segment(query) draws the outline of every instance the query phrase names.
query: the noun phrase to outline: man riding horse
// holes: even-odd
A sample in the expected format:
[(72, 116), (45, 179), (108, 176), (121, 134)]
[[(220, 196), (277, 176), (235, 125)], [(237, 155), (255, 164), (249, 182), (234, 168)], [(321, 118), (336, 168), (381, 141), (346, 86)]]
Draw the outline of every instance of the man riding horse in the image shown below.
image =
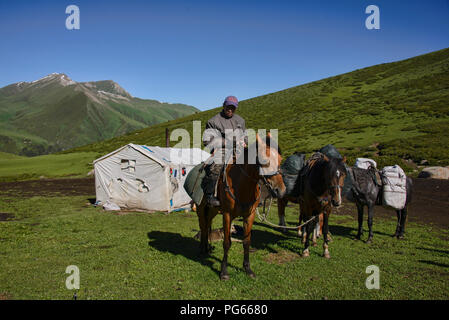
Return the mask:
[(234, 140), (238, 147), (246, 147), (248, 142), (245, 124), (245, 120), (235, 113), (238, 106), (238, 99), (234, 96), (227, 96), (223, 104), (223, 108), (220, 113), (209, 119), (206, 125), (206, 129), (203, 136), (203, 143), (211, 150), (212, 156), (207, 162), (206, 171), (206, 175), (203, 187), (207, 202), (210, 206), (217, 207), (221, 205), (216, 196), (216, 184), (225, 164), (228, 163), (232, 155)]

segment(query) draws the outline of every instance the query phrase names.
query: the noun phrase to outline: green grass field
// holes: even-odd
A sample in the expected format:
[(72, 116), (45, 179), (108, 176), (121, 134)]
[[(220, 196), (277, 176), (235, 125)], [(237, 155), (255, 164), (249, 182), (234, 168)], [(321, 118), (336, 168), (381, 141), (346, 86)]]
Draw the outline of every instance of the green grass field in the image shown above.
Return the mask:
[(35, 157), (21, 157), (6, 153), (0, 153), (0, 182), (22, 180), (26, 180), (37, 179), (43, 177), (47, 178), (62, 177), (86, 177), (88, 172), (93, 169), (92, 161), (98, 157), (98, 154), (94, 152), (83, 152), (79, 153), (75, 153), (59, 155), (47, 155)]
[[(293, 230), (287, 236), (260, 223), (254, 225), (252, 247), (257, 250), (249, 256), (257, 279), (249, 279), (242, 270), (243, 252), (241, 243), (233, 243), (230, 250), (229, 263), (230, 281), (220, 281), (218, 276), (223, 251), (221, 242), (215, 243), (215, 249), (210, 258), (199, 259), (199, 241), (192, 239), (198, 228), (196, 213), (151, 214), (134, 212), (118, 215), (87, 205), (89, 196), (15, 198), (0, 196), (0, 205), (2, 213), (12, 213), (11, 220), (0, 221), (0, 297), (7, 299), (71, 299), (74, 293), (65, 287), (67, 265), (76, 265), (80, 270), (80, 288), (77, 299), (337, 299), (449, 299), (449, 259), (448, 230), (439, 230), (427, 225), (412, 223), (407, 224), (406, 240), (397, 240), (390, 237), (395, 228), (395, 218), (384, 220), (375, 218), (373, 244), (353, 240), (357, 221), (350, 216), (331, 215), (330, 230), (334, 239), (330, 244), (331, 260), (322, 258), (322, 240), (318, 240), (318, 247), (312, 248), (310, 258), (301, 258), (298, 254), (303, 247)], [(367, 278), (366, 268), (371, 265), (380, 267), (380, 290), (369, 290), (364, 286)], [(287, 223), (296, 224), (297, 208), (287, 208)], [(216, 216), (214, 227), (221, 227), (221, 216)], [(274, 206), (269, 219), (275, 222), (276, 210)]]

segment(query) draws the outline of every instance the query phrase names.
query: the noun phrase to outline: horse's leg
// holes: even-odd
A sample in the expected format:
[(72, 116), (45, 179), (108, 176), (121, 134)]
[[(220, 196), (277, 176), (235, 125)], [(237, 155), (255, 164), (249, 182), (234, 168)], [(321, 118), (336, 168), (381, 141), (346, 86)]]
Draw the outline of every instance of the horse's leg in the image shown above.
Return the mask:
[(406, 221), (407, 215), (407, 207), (404, 207), (401, 211), (400, 231), (400, 232), (398, 236), (398, 239), (402, 239), (404, 238), (405, 228)]
[[(277, 200), (278, 211), (279, 223), (280, 226), (286, 226), (285, 219), (285, 209), (289, 199), (283, 198)], [(284, 233), (287, 233), (287, 229), (283, 228), (280, 228), (280, 231)]]
[(305, 257), (309, 257), (310, 253), (309, 252), (309, 242), (310, 234), (312, 234), (316, 223), (316, 219), (314, 219), (310, 221), (305, 227), (307, 231), (306, 230), (304, 250), (302, 256)]
[(224, 238), (223, 245), (224, 253), (222, 262), (221, 267), (220, 279), (223, 280), (227, 280), (229, 279), (229, 275), (227, 269), (227, 264), (228, 252), (231, 246), (231, 235), (230, 231), (231, 225), (231, 216), (229, 212), (223, 212), (223, 224)]
[[(216, 216), (217, 212), (212, 208), (208, 208), (206, 217), (206, 224), (208, 232), (208, 239), (209, 241), (209, 238), (212, 232), (212, 221), (215, 216)], [(214, 248), (214, 246), (208, 241), (207, 248), (208, 253), (212, 253), (211, 252)]]
[(252, 227), (254, 220), (255, 215), (253, 211), (248, 217), (245, 217), (243, 224), (244, 229), (243, 244), (244, 252), (244, 256), (243, 267), (247, 275), (253, 278), (255, 277), (255, 273), (251, 270), (250, 265), (249, 255), (251, 240), (251, 233)]
[(369, 235), (367, 240), (366, 243), (371, 243), (373, 239), (373, 232), (372, 228), (373, 222), (374, 204), (375, 203), (369, 203), (368, 206), (368, 221)]
[(356, 202), (357, 209), (358, 213), (358, 232), (355, 239), (360, 240), (363, 233), (363, 205), (358, 202)]
[(207, 207), (203, 205), (204, 206), (199, 206), (197, 213), (198, 214), (200, 231), (200, 254), (208, 254), (209, 230), (208, 226), (207, 225), (207, 219), (206, 214), (208, 209)]
[(323, 256), (328, 259), (330, 258), (330, 256), (328, 248), (328, 240), (329, 224), (328, 226), (329, 214), (328, 209), (324, 211), (323, 218), (323, 246), (324, 252)]
[(396, 230), (393, 236), (394, 237), (399, 237), (400, 232), (401, 220), (401, 210), (396, 210), (397, 218), (397, 223)]
[[(301, 224), (303, 220), (303, 209), (300, 208), (304, 207), (300, 205), (302, 204), (299, 204), (299, 220), (298, 225), (302, 225)], [(299, 228), (298, 229), (298, 237), (300, 237), (304, 235), (305, 234), (304, 229), (303, 227)], [(305, 240), (303, 237), (302, 243), (306, 242), (305, 241)]]
[(317, 221), (313, 229), (312, 242), (312, 246), (315, 247), (317, 246), (317, 239), (320, 235), (320, 231), (322, 220), (322, 214), (321, 214), (317, 217), (319, 217), (318, 222)]

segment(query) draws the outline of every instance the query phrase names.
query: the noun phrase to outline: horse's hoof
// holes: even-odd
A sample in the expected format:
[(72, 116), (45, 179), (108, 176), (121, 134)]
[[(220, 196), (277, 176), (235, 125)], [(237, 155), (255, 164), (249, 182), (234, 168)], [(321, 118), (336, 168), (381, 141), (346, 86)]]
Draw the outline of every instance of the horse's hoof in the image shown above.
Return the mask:
[(317, 243), (315, 242), (313, 242), (312, 246), (315, 247), (317, 247)]
[(405, 239), (405, 237), (402, 233), (402, 236), (401, 234), (397, 236), (398, 241), (399, 240), (401, 240)]
[(246, 272), (247, 276), (249, 276), (251, 278), (255, 278), (256, 277), (255, 273), (251, 270), (247, 271)]
[(331, 258), (329, 253), (325, 253), (323, 256), (324, 258), (329, 259)]
[(366, 240), (366, 244), (371, 244), (373, 240), (370, 238)]
[(220, 280), (224, 280), (225, 281), (230, 279), (230, 278), (228, 274), (220, 274)]
[(308, 257), (310, 256), (310, 255), (309, 251), (305, 251), (302, 253), (302, 257), (305, 257), (303, 258)]
[(208, 256), (210, 255), (210, 254), (209, 250), (207, 250), (202, 248), (201, 250), (200, 248), (200, 252), (199, 255), (201, 256), (205, 256), (203, 257)]

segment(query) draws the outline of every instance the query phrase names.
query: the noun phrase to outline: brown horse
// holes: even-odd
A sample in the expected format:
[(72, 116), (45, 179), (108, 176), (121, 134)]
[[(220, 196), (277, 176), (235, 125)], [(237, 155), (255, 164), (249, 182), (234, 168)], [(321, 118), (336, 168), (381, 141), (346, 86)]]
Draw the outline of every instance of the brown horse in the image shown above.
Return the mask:
[[(208, 241), (212, 220), (220, 212), (223, 216), (224, 241), (223, 242), (224, 254), (221, 266), (220, 279), (225, 280), (229, 279), (229, 275), (227, 269), (227, 264), (228, 252), (231, 246), (231, 223), (237, 217), (243, 217), (243, 240), (244, 256), (243, 267), (246, 273), (251, 277), (256, 277), (250, 267), (249, 254), (251, 239), (251, 231), (255, 216), (255, 212), (260, 200), (260, 189), (259, 180), (262, 180), (274, 197), (282, 197), (285, 192), (285, 186), (280, 171), (281, 156), (277, 145), (272, 139), (269, 133), (264, 141), (256, 134), (257, 142), (244, 150), (246, 151), (239, 156), (245, 156), (244, 161), (233, 161), (233, 163), (227, 164), (223, 173), (218, 182), (217, 193), (222, 207), (217, 208), (208, 206), (207, 201), (203, 200), (199, 206), (197, 211), (201, 233), (200, 247), (201, 253), (209, 253), (211, 248)], [(248, 153), (254, 150), (255, 146), (257, 156), (255, 163), (248, 162)]]
[[(293, 202), (291, 203), (299, 204), (299, 198), (293, 196), (283, 195), (285, 196), (277, 200), (278, 213), (279, 223), (279, 230), (286, 235), (287, 231), (286, 225), (285, 218), (285, 209), (287, 206), (288, 202)], [(312, 245), (315, 246), (317, 245), (317, 239), (323, 233), (322, 228), (323, 230), (323, 216), (322, 212), (319, 216), (319, 220), (316, 225), (313, 231), (312, 240)], [(303, 236), (303, 243), (305, 242), (305, 238), (306, 232), (304, 232), (305, 228), (298, 228), (298, 235), (299, 237)], [(328, 231), (328, 237), (329, 241), (332, 241), (330, 234)], [(302, 222), (300, 219), (299, 226)]]
[(300, 208), (300, 216), (299, 221), (306, 222), (314, 217), (316, 218), (305, 225), (305, 246), (302, 257), (309, 257), (309, 238), (317, 222), (317, 218), (322, 214), (322, 226), (324, 257), (330, 258), (328, 247), (328, 233), (329, 231), (328, 220), (333, 206), (337, 207), (341, 205), (342, 199), (341, 190), (344, 184), (344, 180), (346, 175), (346, 169), (344, 165), (346, 158), (340, 159), (333, 158), (329, 160), (324, 154), (317, 153), (312, 156), (300, 173), (300, 194), (299, 198)]

